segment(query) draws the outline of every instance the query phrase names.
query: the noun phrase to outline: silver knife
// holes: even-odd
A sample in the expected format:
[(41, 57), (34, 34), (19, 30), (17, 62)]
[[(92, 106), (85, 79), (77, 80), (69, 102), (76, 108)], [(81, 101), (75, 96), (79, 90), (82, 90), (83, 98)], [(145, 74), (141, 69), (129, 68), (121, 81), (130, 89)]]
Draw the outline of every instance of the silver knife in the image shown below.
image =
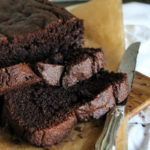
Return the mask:
[[(116, 106), (107, 114), (106, 120), (103, 131), (101, 135), (98, 139), (95, 146), (95, 150), (116, 150), (116, 136), (122, 120), (123, 120), (124, 116), (125, 109), (128, 98), (127, 98), (124, 103)], [(129, 92), (131, 91), (134, 78), (134, 74), (135, 70), (137, 57), (140, 45), (140, 43), (138, 42), (136, 43), (134, 43), (128, 47), (128, 48), (125, 52), (125, 54), (124, 54), (118, 71), (121, 72), (126, 73), (128, 76), (129, 88)]]

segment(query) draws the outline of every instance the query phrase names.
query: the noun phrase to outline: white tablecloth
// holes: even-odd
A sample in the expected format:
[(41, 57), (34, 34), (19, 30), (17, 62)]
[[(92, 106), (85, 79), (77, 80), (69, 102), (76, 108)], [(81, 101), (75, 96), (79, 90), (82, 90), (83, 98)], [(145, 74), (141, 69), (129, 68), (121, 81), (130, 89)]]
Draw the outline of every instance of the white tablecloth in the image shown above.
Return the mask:
[[(131, 2), (133, 3), (128, 3), (123, 5), (124, 24), (125, 28), (125, 32), (126, 48), (132, 43), (138, 41), (142, 42), (141, 43), (140, 51), (138, 57), (136, 70), (150, 77), (150, 5), (141, 3)], [(130, 120), (129, 123), (129, 137), (128, 141), (129, 145), (128, 146), (128, 150), (150, 150), (150, 105), (149, 107), (142, 111), (137, 115)]]

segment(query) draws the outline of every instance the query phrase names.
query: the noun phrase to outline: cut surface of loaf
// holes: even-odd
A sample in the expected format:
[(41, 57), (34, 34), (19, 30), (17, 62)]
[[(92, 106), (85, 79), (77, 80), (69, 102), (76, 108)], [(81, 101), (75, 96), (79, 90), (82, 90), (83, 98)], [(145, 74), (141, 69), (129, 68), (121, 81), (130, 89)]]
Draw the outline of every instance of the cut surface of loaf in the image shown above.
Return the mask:
[[(90, 78), (90, 79), (83, 81), (80, 82), (81, 86), (80, 85), (79, 97), (82, 97), (82, 99), (85, 99), (90, 101), (86, 101), (83, 105), (78, 106), (76, 110), (76, 114), (79, 120), (83, 121), (87, 121), (91, 119), (92, 118), (97, 119), (104, 115), (107, 112), (114, 106), (117, 104), (122, 103), (127, 97), (129, 92), (128, 79), (126, 74), (120, 73), (114, 73), (112, 72), (110, 73), (106, 71), (101, 71)], [(75, 87), (77, 86), (79, 85), (75, 85)]]
[(49, 54), (53, 60), (54, 54), (60, 52), (64, 54), (68, 53), (69, 47), (74, 48), (79, 48), (83, 43), (83, 20), (77, 18), (71, 14), (63, 8), (52, 3), (47, 0), (25, 0), (27, 1), (19, 0), (14, 1), (12, 0), (1, 0), (0, 3), (0, 68), (9, 66), (17, 64), (21, 62), (30, 62), (30, 63), (39, 61), (45, 59)]
[[(21, 90), (17, 89), (10, 92), (4, 96), (4, 104), (1, 117), (2, 119), (2, 124), (11, 126), (15, 132), (24, 138), (31, 143), (39, 146), (43, 146), (52, 145), (59, 142), (68, 135), (71, 130), (76, 122), (76, 116), (79, 121), (87, 121), (93, 118), (98, 119), (102, 116), (118, 103), (122, 103), (128, 95), (128, 88), (127, 75), (120, 73), (110, 73), (101, 70), (101, 71), (94, 75), (88, 79), (79, 82), (75, 85), (67, 89), (60, 87), (49, 86), (42, 82), (26, 87)], [(53, 137), (47, 133), (51, 133), (51, 135), (58, 135)], [(65, 124), (66, 128), (61, 127)], [(42, 143), (40, 137), (44, 137), (42, 139)], [(62, 135), (57, 134), (62, 132)]]
[(0, 95), (1, 95), (15, 88), (22, 88), (23, 86), (30, 85), (34, 83), (38, 82), (42, 79), (36, 75), (28, 65), (24, 63), (21, 63), (13, 66), (12, 66), (0, 69)]
[(51, 59), (47, 59), (43, 62), (39, 62), (34, 64), (30, 64), (22, 63), (15, 65), (3, 68), (0, 69), (0, 95), (1, 95), (11, 90), (16, 88), (20, 88), (23, 86), (31, 85), (32, 84), (41, 81), (39, 80), (43, 80), (48, 84), (52, 86), (62, 86), (66, 88), (70, 86), (72, 86), (78, 82), (89, 78), (94, 74), (103, 68), (104, 68), (105, 64), (103, 52), (102, 53), (101, 49), (95, 49), (81, 48), (79, 49), (71, 52), (70, 56), (59, 65), (60, 64), (52, 64), (52, 63)]
[(67, 57), (66, 56), (63, 62), (63, 63), (56, 64), (52, 64), (52, 61), (47, 59), (45, 62), (41, 62), (37, 63), (37, 69), (41, 75), (41, 76), (49, 85), (56, 86), (60, 86), (61, 82), (64, 88), (67, 88), (74, 85), (80, 81), (90, 78), (93, 74), (95, 74), (106, 66), (105, 65), (104, 55), (101, 49), (87, 48), (79, 48), (81, 49), (71, 50)]

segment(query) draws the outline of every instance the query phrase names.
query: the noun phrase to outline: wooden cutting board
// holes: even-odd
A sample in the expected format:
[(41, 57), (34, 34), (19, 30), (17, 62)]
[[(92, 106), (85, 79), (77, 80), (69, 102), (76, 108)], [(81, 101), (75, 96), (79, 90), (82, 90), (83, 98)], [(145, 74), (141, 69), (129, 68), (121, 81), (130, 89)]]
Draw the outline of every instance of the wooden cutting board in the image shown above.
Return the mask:
[(127, 116), (128, 114), (129, 119), (135, 115), (140, 111), (142, 110), (149, 105), (150, 105), (150, 78), (139, 73), (136, 73), (136, 78), (133, 86), (133, 90), (130, 96), (130, 99), (129, 99), (126, 111)]
[(121, 147), (121, 150), (128, 150), (128, 123), (129, 119), (138, 113), (145, 108), (150, 105), (150, 91), (149, 93), (150, 85), (150, 78), (143, 75), (139, 73), (136, 73), (135, 80), (133, 86), (132, 93), (131, 91), (130, 97), (127, 104), (126, 113), (125, 117), (123, 121), (120, 129), (118, 133), (117, 144), (117, 150), (120, 150)]
[[(104, 118), (100, 119), (101, 120), (85, 123), (81, 123), (77, 124), (73, 131), (71, 133), (69, 137), (63, 140), (63, 142), (57, 145), (50, 147), (42, 148), (38, 148), (31, 145), (22, 141), (16, 137), (11, 135), (5, 131), (1, 130), (0, 131), (0, 150), (94, 150), (94, 146), (97, 139), (100, 134), (101, 134), (103, 127), (105, 119)], [(127, 106), (126, 112), (126, 116), (123, 124), (122, 129), (120, 129), (117, 139), (119, 148), (118, 150), (123, 150), (126, 146), (127, 148), (127, 144), (125, 140), (126, 136), (123, 136), (125, 131), (126, 132), (127, 132), (127, 128), (126, 124), (129, 118), (135, 115), (141, 110), (145, 108), (146, 106), (150, 105), (150, 91), (149, 93), (150, 85), (150, 78), (147, 77), (139, 73), (136, 73), (135, 80), (133, 86), (133, 90), (129, 99)], [(120, 146), (124, 147), (120, 149)]]

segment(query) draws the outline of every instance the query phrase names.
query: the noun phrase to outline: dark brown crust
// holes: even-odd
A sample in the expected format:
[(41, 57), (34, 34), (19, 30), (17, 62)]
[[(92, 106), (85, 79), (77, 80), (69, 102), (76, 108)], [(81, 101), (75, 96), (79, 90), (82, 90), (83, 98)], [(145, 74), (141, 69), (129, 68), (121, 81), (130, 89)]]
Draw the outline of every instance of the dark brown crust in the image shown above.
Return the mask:
[(31, 69), (28, 65), (24, 63), (25, 64), (20, 64), (12, 66), (5, 68), (0, 69), (0, 95), (4, 94), (4, 93), (9, 91), (10, 90), (17, 88), (24, 87), (24, 86), (38, 82), (42, 79), (38, 77)]
[(48, 56), (52, 55), (54, 53), (58, 52), (67, 53), (69, 47), (75, 48), (79, 48), (83, 43), (83, 20), (78, 19), (63, 8), (55, 5), (47, 0), (28, 0), (24, 1), (16, 0), (14, 4), (14, 0), (1, 0), (0, 3), (0, 62), (0, 68), (9, 66), (17, 64), (21, 62), (31, 63), (43, 60)]
[(1, 21), (0, 28), (0, 33), (11, 39), (15, 38), (21, 35), (26, 35), (29, 33), (33, 33), (41, 30), (45, 28), (51, 24), (57, 22), (62, 22), (67, 23), (70, 19), (75, 18), (77, 18), (63, 8), (58, 6), (53, 3), (52, 3), (47, 0), (28, 0), (24, 1), (16, 0), (15, 4), (13, 0), (1, 0), (0, 5), (0, 16)]
[(69, 134), (73, 128), (77, 121), (76, 117), (74, 113), (72, 113), (72, 115), (68, 117), (69, 118), (65, 121), (56, 126), (48, 128), (43, 130), (32, 132), (32, 130), (25, 133), (25, 138), (31, 143), (38, 146), (48, 146), (56, 144), (62, 141), (65, 137), (69, 135)]
[(98, 119), (106, 113), (113, 107), (116, 105), (115, 99), (113, 95), (113, 89), (111, 85), (110, 87), (109, 87), (104, 91), (97, 95), (94, 99), (87, 103), (83, 105), (78, 107), (75, 112), (76, 112), (77, 117), (79, 121), (89, 121), (91, 118)]

